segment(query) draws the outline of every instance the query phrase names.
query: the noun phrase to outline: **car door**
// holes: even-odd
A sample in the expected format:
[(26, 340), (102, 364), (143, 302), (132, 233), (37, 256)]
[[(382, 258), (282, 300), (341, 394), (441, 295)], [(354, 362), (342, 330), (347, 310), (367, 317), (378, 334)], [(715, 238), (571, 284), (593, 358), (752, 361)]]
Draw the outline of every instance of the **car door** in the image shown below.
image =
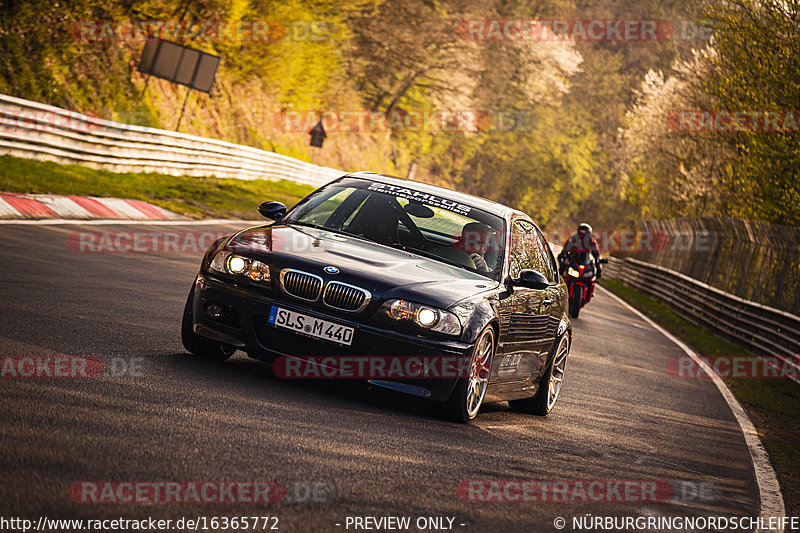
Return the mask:
[[(550, 318), (550, 307), (548, 303), (549, 289), (540, 290), (521, 287), (514, 287), (500, 302), (500, 332), (497, 353), (493, 367), (494, 379), (499, 385), (505, 383), (510, 384), (528, 380), (539, 375), (546, 359), (545, 351), (553, 344), (549, 334)], [(511, 227), (511, 241), (509, 253), (509, 276), (516, 279), (522, 269), (531, 269), (539, 271), (546, 275), (543, 252), (536, 227), (527, 219), (519, 218), (513, 221)]]
[(541, 358), (542, 364), (546, 364), (546, 360), (551, 352), (557, 336), (558, 328), (565, 313), (564, 303), (566, 302), (566, 295), (565, 286), (560, 284), (557, 262), (546, 239), (540, 230), (536, 227), (535, 231), (539, 244), (537, 248), (539, 254), (540, 272), (548, 279), (549, 285), (544, 291), (544, 297), (541, 303), (543, 307), (541, 312), (547, 315), (547, 332), (543, 342)]

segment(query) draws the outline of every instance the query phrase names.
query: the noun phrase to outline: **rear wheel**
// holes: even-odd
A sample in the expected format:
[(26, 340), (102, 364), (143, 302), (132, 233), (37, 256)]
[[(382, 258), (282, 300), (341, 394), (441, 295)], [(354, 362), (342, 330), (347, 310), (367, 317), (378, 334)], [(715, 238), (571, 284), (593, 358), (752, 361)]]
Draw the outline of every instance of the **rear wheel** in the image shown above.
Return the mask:
[(539, 384), (539, 390), (536, 395), (530, 398), (509, 401), (510, 407), (519, 411), (543, 416), (548, 414), (552, 409), (558, 397), (563, 381), (567, 357), (570, 345), (569, 335), (565, 333), (561, 338), (556, 346), (553, 357), (547, 370), (542, 377)]
[(569, 313), (572, 318), (578, 318), (584, 296), (584, 287), (580, 285), (576, 285), (573, 289), (573, 293), (570, 299), (569, 304)]
[(194, 332), (193, 327), (194, 322), (193, 309), (194, 285), (193, 285), (186, 302), (182, 319), (181, 336), (183, 345), (186, 350), (195, 355), (208, 359), (222, 362), (231, 357), (236, 350), (234, 346), (218, 342), (199, 335)]
[(483, 401), (488, 383), (492, 360), (495, 348), (495, 335), (492, 326), (487, 326), (478, 338), (472, 351), (467, 376), (459, 379), (454, 390), (443, 406), (445, 416), (451, 420), (463, 423), (473, 419), (477, 415)]

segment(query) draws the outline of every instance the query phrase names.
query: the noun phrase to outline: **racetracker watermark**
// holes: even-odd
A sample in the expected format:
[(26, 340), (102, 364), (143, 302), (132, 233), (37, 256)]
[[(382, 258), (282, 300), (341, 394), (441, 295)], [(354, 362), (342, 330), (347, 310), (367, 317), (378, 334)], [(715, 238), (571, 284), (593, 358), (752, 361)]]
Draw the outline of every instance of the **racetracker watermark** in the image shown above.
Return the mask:
[(54, 378), (81, 379), (98, 377), (103, 373), (104, 365), (102, 361), (95, 357), (83, 357), (60, 355), (56, 356), (2, 356), (0, 363), (0, 378), (13, 379), (49, 379)]
[(709, 379), (712, 375), (706, 370), (725, 378), (744, 378), (765, 379), (788, 378), (797, 381), (800, 377), (800, 358), (795, 359), (770, 356), (723, 356), (701, 357), (704, 367), (689, 356), (673, 356), (667, 360), (666, 371), (670, 376), (680, 378), (690, 378)]
[(592, 238), (596, 242), (598, 250), (603, 253), (618, 251), (642, 252), (679, 251), (708, 251), (713, 250), (717, 243), (717, 234), (707, 231), (681, 232), (668, 233), (660, 230), (650, 230), (602, 229), (593, 231), (591, 235), (587, 234), (582, 237), (577, 237), (575, 229), (564, 229), (546, 230), (542, 232), (550, 243), (563, 244), (569, 239), (583, 239), (576, 242), (580, 248), (589, 249)]
[(674, 110), (667, 117), (667, 127), (671, 132), (695, 134), (716, 133), (744, 133), (763, 134), (798, 133), (800, 129), (800, 111), (794, 110)]
[(281, 502), (287, 497), (287, 489), (282, 483), (275, 481), (76, 481), (70, 485), (69, 496), (72, 501), (83, 504), (155, 504), (178, 503), (220, 504), (228, 503), (273, 504)]
[(165, 253), (190, 254), (203, 253), (212, 243), (229, 234), (225, 232), (201, 231), (73, 231), (67, 237), (67, 248), (74, 253)]
[(291, 357), (281, 356), (273, 364), (273, 373), (278, 377), (286, 379), (451, 379), (469, 376), (470, 362), (469, 357), (447, 356), (311, 356)]
[(326, 133), (355, 133), (420, 132), (436, 133), (459, 132), (467, 133), (492, 131), (497, 132), (531, 131), (535, 123), (535, 118), (532, 112), (526, 111), (457, 109), (396, 109), (386, 112), (361, 109), (328, 109), (326, 110), (293, 110), (276, 113), (273, 119), (274, 126), (278, 131), (307, 133), (321, 120)]
[(269, 44), (282, 40), (296, 42), (304, 41), (319, 42), (331, 40), (337, 31), (336, 25), (330, 21), (308, 20), (206, 20), (193, 21), (171, 20), (138, 20), (132, 19), (119, 21), (103, 20), (96, 21), (86, 20), (73, 22), (70, 28), (70, 34), (75, 41), (82, 43), (104, 42), (127, 43), (143, 42), (149, 39), (156, 38), (188, 44), (199, 44), (220, 42)]
[(102, 122), (84, 114), (63, 110), (56, 111), (36, 110), (24, 110), (8, 111), (0, 118), (0, 132), (9, 134), (16, 133), (36, 132), (41, 133), (60, 133), (66, 131), (84, 133), (96, 132), (103, 127)]
[(720, 491), (718, 485), (712, 481), (666, 480), (616, 480), (612, 479), (572, 480), (490, 480), (463, 480), (456, 486), (456, 496), (460, 501), (472, 503), (560, 503), (593, 502), (628, 503), (657, 502), (709, 502), (719, 498)]
[(151, 361), (142, 357), (113, 357), (104, 361), (96, 357), (90, 356), (70, 356), (58, 355), (56, 356), (3, 356), (0, 360), (0, 378), (11, 379), (73, 379), (96, 378), (101, 376), (118, 377), (141, 377), (147, 374)]
[[(174, 230), (152, 231), (131, 231), (81, 230), (68, 233), (66, 244), (72, 253), (99, 253), (106, 254), (129, 253), (154, 254), (203, 254), (212, 243), (227, 236), (227, 232)], [(601, 254), (617, 251), (646, 252), (671, 251), (711, 251), (717, 242), (716, 235), (710, 232), (679, 233), (671, 234), (659, 230), (651, 231), (610, 229), (612, 230), (598, 230), (584, 237), (581, 248), (589, 249), (593, 237)], [(260, 232), (254, 231), (241, 234), (226, 245), (225, 250), (243, 253), (302, 252), (311, 248), (326, 247), (325, 243), (307, 239), (301, 234), (275, 234), (268, 231)], [(503, 231), (486, 228), (482, 229), (465, 229), (453, 239), (452, 248), (466, 253), (499, 251), (504, 248), (507, 236)], [(543, 232), (548, 242), (561, 245), (576, 234), (573, 228), (549, 230)]]
[(647, 19), (466, 19), (458, 22), (455, 30), (458, 37), (464, 40), (481, 42), (524, 41), (581, 41), (598, 42), (633, 41), (637, 42), (664, 41), (671, 39), (674, 32), (673, 24), (665, 20)]
[(593, 239), (599, 251), (603, 252), (624, 251), (638, 251), (651, 252), (667, 250), (676, 244), (666, 232), (658, 231), (624, 230), (615, 229), (594, 231), (590, 234), (586, 233), (581, 237), (576, 234), (575, 229), (566, 229), (544, 230), (544, 234), (549, 243), (564, 244), (569, 240), (577, 247), (581, 249), (591, 249)]
[(464, 19), (457, 22), (455, 28), (456, 35), (463, 40), (477, 42), (531, 42), (554, 41), (591, 42), (641, 42), (684, 41), (700, 42), (709, 40), (712, 31), (690, 20), (637, 19), (588, 19)]

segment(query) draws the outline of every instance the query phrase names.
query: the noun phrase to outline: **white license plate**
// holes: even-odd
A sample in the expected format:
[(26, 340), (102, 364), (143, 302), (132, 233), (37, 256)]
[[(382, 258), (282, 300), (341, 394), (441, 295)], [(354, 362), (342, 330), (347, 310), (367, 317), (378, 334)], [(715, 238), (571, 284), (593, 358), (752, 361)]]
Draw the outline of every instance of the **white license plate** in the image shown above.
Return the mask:
[(272, 306), (267, 321), (270, 324), (294, 331), (299, 334), (326, 340), (345, 345), (351, 345), (354, 333), (354, 328), (337, 324), (335, 323), (285, 309), (276, 306)]

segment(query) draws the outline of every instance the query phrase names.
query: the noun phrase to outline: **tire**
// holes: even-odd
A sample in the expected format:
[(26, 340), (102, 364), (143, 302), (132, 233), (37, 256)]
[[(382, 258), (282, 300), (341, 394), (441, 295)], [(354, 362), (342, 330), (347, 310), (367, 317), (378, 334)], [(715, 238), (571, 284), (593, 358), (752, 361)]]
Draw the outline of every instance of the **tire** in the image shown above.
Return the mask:
[(569, 302), (569, 313), (572, 318), (578, 318), (583, 300), (584, 296), (584, 292), (585, 288), (582, 286), (575, 286), (573, 290), (572, 296)]
[(193, 284), (186, 302), (182, 319), (181, 333), (181, 337), (184, 348), (191, 353), (203, 358), (215, 361), (222, 362), (230, 358), (236, 350), (234, 346), (218, 342), (196, 334), (193, 329), (193, 308), (194, 286)]
[(470, 357), (469, 372), (467, 376), (459, 379), (451, 395), (443, 404), (443, 413), (446, 418), (455, 422), (465, 423), (475, 418), (483, 401), (488, 383), (489, 375), (496, 346), (494, 329), (490, 325), (483, 330), (476, 341)]
[(569, 336), (566, 332), (559, 340), (555, 347), (553, 355), (546, 371), (540, 380), (538, 392), (534, 397), (509, 401), (510, 407), (517, 411), (544, 416), (551, 411), (558, 397), (563, 380), (567, 356), (569, 354), (570, 342)]

